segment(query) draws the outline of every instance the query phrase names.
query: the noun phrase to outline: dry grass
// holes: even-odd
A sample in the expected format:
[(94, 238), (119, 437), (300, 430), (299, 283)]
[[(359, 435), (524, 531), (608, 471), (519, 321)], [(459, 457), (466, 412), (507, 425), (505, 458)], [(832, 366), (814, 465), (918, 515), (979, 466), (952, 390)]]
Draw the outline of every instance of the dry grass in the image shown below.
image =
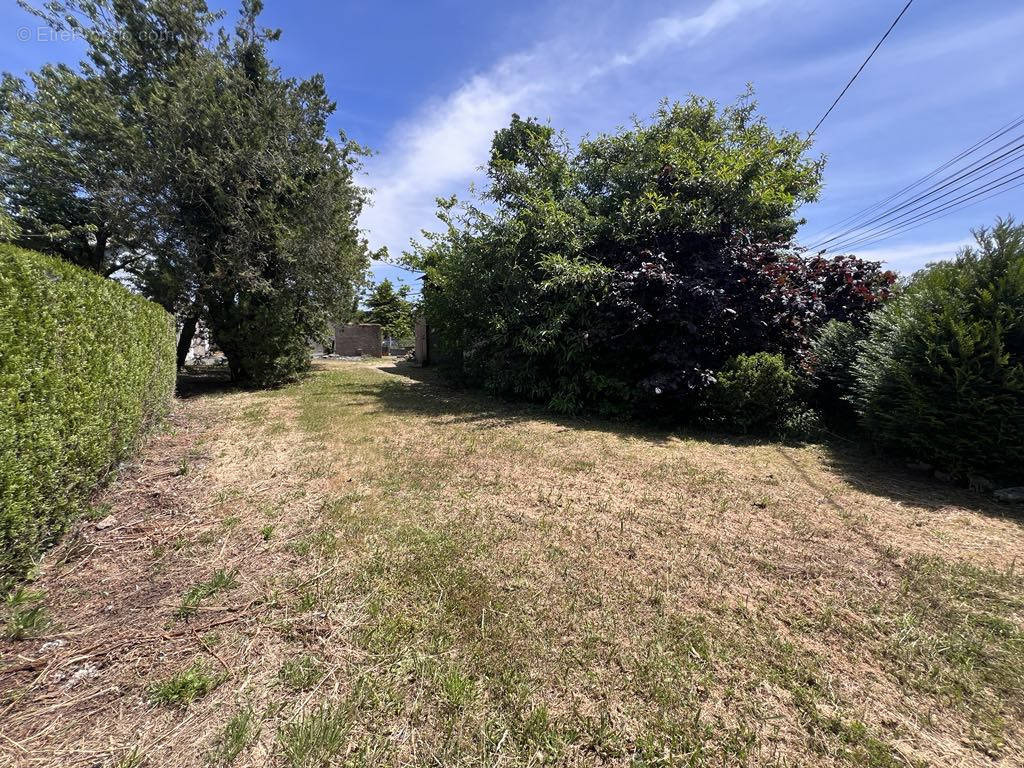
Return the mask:
[(0, 766), (343, 765), (821, 765), (1017, 765), (1024, 750), (1024, 584), (1016, 566), (1024, 550), (1022, 519), (976, 495), (924, 483), (848, 452), (642, 430), (610, 424), (554, 421), (539, 412), (448, 389), (417, 368), (336, 363), (303, 382), (273, 393), (214, 393), (181, 401), (170, 430), (96, 502), (119, 521), (104, 531), (85, 521), (44, 562), (30, 592), (41, 595), (47, 621), (28, 623), (0, 646)]

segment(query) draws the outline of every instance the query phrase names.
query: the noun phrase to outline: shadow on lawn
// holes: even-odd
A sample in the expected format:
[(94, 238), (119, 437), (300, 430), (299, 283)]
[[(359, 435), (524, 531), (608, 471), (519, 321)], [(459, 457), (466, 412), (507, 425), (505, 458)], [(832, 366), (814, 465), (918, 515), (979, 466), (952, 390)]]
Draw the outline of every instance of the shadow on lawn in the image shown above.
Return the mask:
[(383, 372), (411, 380), (412, 386), (396, 383), (374, 392), (388, 410), (399, 411), (405, 410), (446, 417), (456, 423), (472, 425), (482, 429), (500, 428), (529, 421), (543, 421), (558, 425), (565, 431), (579, 429), (607, 432), (626, 437), (658, 443), (694, 436), (718, 443), (739, 446), (762, 445), (772, 442), (755, 436), (706, 435), (681, 429), (672, 429), (656, 425), (592, 417), (571, 417), (554, 414), (538, 405), (522, 401), (512, 401), (469, 388), (463, 388), (446, 380), (438, 368), (423, 368), (406, 360), (380, 368)]
[(230, 373), (226, 365), (190, 365), (179, 371), (176, 379), (175, 394), (177, 398), (186, 399), (198, 396), (211, 395), (239, 389), (230, 379)]
[[(787, 443), (750, 436), (732, 436), (686, 429), (671, 430), (655, 426), (598, 419), (559, 417), (533, 404), (507, 401), (469, 389), (457, 388), (444, 379), (438, 369), (420, 367), (411, 362), (403, 361), (380, 368), (384, 372), (411, 380), (413, 385), (398, 384), (368, 387), (363, 394), (377, 398), (385, 410), (433, 415), (482, 429), (498, 428), (533, 420), (541, 420), (556, 424), (565, 430), (576, 429), (598, 430), (657, 443), (666, 443), (673, 439), (690, 438), (732, 447), (776, 445), (780, 458), (835, 507), (841, 507), (824, 487), (783, 449)], [(941, 482), (906, 470), (901, 462), (873, 454), (869, 448), (850, 440), (837, 438), (823, 445), (827, 454), (825, 462), (856, 490), (933, 511), (949, 507), (964, 508), (1024, 524), (1024, 510), (1017, 506), (1000, 503), (981, 493)]]

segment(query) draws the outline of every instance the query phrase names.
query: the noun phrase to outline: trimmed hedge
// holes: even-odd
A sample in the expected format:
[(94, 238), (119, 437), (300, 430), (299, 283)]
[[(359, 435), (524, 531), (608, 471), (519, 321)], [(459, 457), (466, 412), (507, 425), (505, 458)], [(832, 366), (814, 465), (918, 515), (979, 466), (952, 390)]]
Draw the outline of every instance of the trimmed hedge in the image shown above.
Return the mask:
[(8, 245), (0, 245), (0, 583), (20, 574), (87, 504), (90, 494), (119, 461), (132, 451), (145, 431), (168, 411), (175, 378), (175, 332), (173, 318), (157, 305), (129, 292), (121, 285), (54, 258)]
[(854, 371), (858, 403), (867, 432), (882, 448), (931, 465), (964, 481), (976, 476), (995, 484), (1016, 485), (1024, 483), (1024, 228), (1005, 220), (990, 230), (976, 232), (977, 246), (963, 251), (954, 261), (937, 263), (917, 273), (903, 294), (871, 318), (867, 340), (861, 341)]

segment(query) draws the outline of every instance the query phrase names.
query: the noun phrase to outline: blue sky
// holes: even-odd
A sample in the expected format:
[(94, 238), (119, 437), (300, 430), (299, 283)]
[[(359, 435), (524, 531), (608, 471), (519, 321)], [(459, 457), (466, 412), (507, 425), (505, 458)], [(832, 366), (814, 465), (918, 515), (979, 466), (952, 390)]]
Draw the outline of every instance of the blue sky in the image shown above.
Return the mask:
[[(434, 197), (464, 192), (477, 179), (494, 131), (515, 112), (548, 120), (572, 138), (613, 130), (653, 111), (661, 98), (683, 99), (691, 92), (730, 102), (753, 83), (762, 112), (774, 127), (809, 132), (903, 5), (902, 0), (871, 0), (855, 3), (802, 0), (697, 0), (671, 3), (636, 0), (483, 3), (476, 0), (340, 1), (266, 0), (265, 23), (284, 30), (273, 56), (287, 74), (299, 77), (322, 71), (338, 108), (334, 126), (377, 151), (367, 164), (366, 184), (375, 189), (374, 202), (361, 221), (373, 246), (386, 245), (396, 256), (423, 227), (433, 227)], [(815, 137), (815, 152), (828, 155), (822, 199), (800, 211), (808, 221), (803, 233), (807, 238), (927, 173), (969, 145), (1021, 113), (1020, 83), (1024, 81), (1024, 6), (1017, 0), (917, 0)], [(1024, 218), (1024, 188), (1020, 188), (858, 252), (906, 272), (953, 253), (969, 236), (969, 229), (1013, 212)], [(76, 61), (81, 51), (77, 43), (35, 39), (37, 22), (9, 0), (0, 11), (0, 27), (8, 37), (0, 67), (18, 74), (53, 60)], [(374, 274), (412, 281), (403, 271), (378, 264)], [(33, 30), (27, 43), (17, 39), (21, 27)]]

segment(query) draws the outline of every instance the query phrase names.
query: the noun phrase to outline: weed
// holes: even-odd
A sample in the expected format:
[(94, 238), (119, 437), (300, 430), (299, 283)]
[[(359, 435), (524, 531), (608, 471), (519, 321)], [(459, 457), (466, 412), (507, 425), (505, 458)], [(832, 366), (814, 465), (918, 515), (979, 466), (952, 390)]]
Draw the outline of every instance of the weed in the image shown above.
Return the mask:
[(247, 707), (239, 710), (228, 722), (223, 730), (219, 735), (213, 747), (208, 753), (207, 758), (209, 763), (214, 766), (227, 766), (231, 765), (248, 744), (255, 739), (259, 732), (259, 721), (252, 708)]
[(303, 714), (297, 721), (285, 725), (278, 731), (278, 741), (287, 764), (292, 768), (322, 768), (330, 764), (343, 747), (350, 731), (350, 716), (347, 710), (337, 706), (325, 705), (319, 708)]
[(165, 681), (153, 684), (149, 688), (149, 696), (154, 703), (166, 705), (185, 706), (194, 701), (205, 696), (214, 690), (227, 679), (225, 675), (215, 675), (198, 659), (192, 665)]
[(273, 536), (275, 526), (269, 524), (262, 527), (260, 532), (261, 536), (264, 541), (270, 541)]
[(322, 662), (316, 657), (308, 654), (304, 654), (285, 661), (280, 670), (279, 677), (286, 686), (298, 691), (310, 688), (322, 679), (325, 673)]
[(146, 758), (144, 754), (137, 745), (127, 752), (120, 758), (116, 764), (116, 768), (140, 768), (143, 764)]
[(5, 635), (11, 640), (19, 640), (43, 634), (51, 625), (51, 620), (48, 612), (42, 601), (44, 597), (43, 593), (19, 587), (7, 594), (5, 599), (6, 619)]
[(220, 569), (207, 581), (196, 585), (189, 589), (185, 594), (176, 615), (179, 618), (186, 618), (195, 614), (200, 604), (203, 600), (216, 594), (237, 587), (238, 583), (235, 571), (229, 572), (224, 569)]
[(456, 670), (452, 670), (442, 676), (438, 682), (441, 695), (447, 706), (454, 710), (462, 710), (471, 703), (475, 695), (475, 686), (473, 680), (463, 675)]

